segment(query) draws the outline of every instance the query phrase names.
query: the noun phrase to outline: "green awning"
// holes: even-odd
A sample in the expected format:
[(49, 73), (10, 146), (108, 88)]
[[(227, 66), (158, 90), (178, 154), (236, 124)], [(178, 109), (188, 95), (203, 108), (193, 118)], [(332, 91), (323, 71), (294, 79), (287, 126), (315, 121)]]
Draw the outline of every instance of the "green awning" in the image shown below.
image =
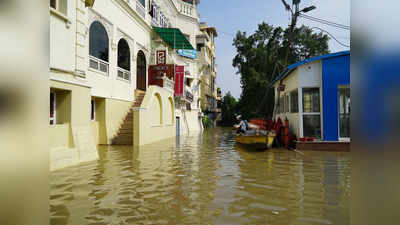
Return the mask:
[(153, 30), (160, 35), (160, 37), (174, 49), (183, 49), (194, 50), (193, 46), (190, 43), (181, 31), (177, 28), (167, 28), (153, 27)]

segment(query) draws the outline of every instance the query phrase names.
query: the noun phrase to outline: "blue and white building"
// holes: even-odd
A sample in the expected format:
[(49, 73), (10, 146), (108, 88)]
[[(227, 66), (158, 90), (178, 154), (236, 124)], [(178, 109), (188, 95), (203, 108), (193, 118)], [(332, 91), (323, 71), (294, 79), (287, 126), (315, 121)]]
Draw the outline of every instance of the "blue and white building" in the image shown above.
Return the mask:
[(290, 123), (290, 131), (299, 138), (308, 137), (313, 137), (317, 140), (326, 141), (350, 141), (350, 51), (343, 51), (315, 57), (291, 65), (273, 82), (275, 93), (275, 103), (274, 118), (288, 119)]

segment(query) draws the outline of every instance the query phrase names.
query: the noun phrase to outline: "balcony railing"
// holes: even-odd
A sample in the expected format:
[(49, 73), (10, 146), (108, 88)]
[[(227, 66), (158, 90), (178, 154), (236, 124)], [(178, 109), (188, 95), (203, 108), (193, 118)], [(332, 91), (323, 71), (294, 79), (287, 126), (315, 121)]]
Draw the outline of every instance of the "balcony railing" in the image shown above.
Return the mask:
[(159, 26), (159, 24), (156, 18), (154, 17), (152, 17), (152, 26), (160, 27)]
[(118, 78), (128, 81), (132, 80), (131, 79), (131, 75), (130, 71), (128, 71), (119, 67), (117, 68), (118, 72), (117, 74)]
[(173, 80), (168, 78), (169, 77), (165, 76), (161, 79), (163, 79), (163, 87), (171, 91), (174, 91), (174, 88), (175, 84)]
[(146, 15), (146, 11), (145, 8), (141, 3), (139, 0), (136, 0), (136, 10), (140, 16), (141, 15), (144, 19)]
[(95, 70), (97, 70), (103, 73), (108, 76), (109, 72), (109, 63), (107, 62), (92, 56), (89, 56), (89, 67)]
[(185, 96), (186, 98), (189, 102), (193, 102), (194, 98), (194, 96), (191, 92), (186, 90), (185, 92)]

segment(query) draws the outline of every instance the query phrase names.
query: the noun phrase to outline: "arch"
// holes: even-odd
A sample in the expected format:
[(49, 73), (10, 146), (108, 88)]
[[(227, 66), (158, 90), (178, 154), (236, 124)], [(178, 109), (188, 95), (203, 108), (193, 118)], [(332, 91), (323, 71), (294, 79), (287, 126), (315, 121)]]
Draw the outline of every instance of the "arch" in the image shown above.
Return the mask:
[(167, 113), (166, 116), (168, 121), (166, 122), (170, 125), (172, 125), (174, 121), (175, 116), (174, 115), (175, 110), (174, 103), (174, 102), (171, 96), (170, 98), (169, 96), (168, 100), (169, 104), (169, 109), (167, 109)]
[(125, 70), (130, 71), (131, 69), (131, 65), (130, 48), (128, 42), (123, 38), (121, 38), (118, 43), (118, 56), (117, 63), (118, 67), (119, 67)]
[(141, 90), (146, 91), (146, 77), (147, 73), (146, 57), (143, 51), (141, 50), (139, 50), (137, 56), (137, 68), (136, 73), (137, 71), (137, 89)]
[(107, 32), (104, 26), (98, 21), (94, 21), (90, 26), (89, 31), (89, 54), (94, 57), (100, 59), (104, 61), (109, 62), (109, 40)]
[(163, 110), (162, 99), (159, 93), (155, 93), (153, 99), (151, 106), (152, 119), (152, 125), (162, 125), (163, 123)]

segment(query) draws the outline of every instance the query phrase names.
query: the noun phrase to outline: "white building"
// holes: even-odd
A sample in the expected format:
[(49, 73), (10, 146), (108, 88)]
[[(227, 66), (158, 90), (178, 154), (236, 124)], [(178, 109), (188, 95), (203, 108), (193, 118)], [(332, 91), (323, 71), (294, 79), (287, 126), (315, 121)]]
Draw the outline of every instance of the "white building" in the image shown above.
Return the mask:
[[(200, 96), (198, 60), (190, 55), (193, 51), (181, 50), (178, 46), (196, 46), (196, 36), (199, 32), (199, 15), (197, 8), (198, 1), (166, 0), (50, 0), (50, 69), (49, 73), (50, 87), (50, 116), (51, 164), (54, 169), (97, 158), (96, 145), (125, 144), (142, 145), (170, 137), (175, 136), (177, 131), (181, 134), (201, 131), (200, 108), (197, 103)], [(176, 104), (174, 96), (174, 84), (172, 79), (162, 79), (161, 83), (151, 83), (149, 69), (159, 63), (157, 54), (161, 51), (166, 51), (164, 64), (184, 66), (185, 84), (181, 105)], [(187, 37), (170, 44), (155, 29), (177, 28), (176, 33)]]

